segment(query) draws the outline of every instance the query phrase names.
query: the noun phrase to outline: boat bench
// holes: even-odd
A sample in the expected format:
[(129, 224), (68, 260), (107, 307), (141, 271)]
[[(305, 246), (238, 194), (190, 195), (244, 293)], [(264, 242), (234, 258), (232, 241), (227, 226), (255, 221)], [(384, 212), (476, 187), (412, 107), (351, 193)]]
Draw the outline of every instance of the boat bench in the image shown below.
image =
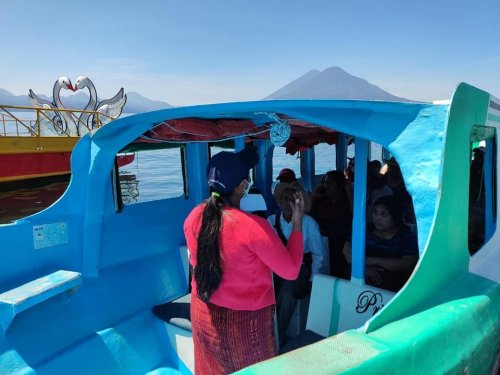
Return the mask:
[[(143, 311), (122, 321), (111, 324), (107, 327), (95, 332), (89, 332), (78, 341), (62, 349), (59, 353), (36, 365), (36, 371), (42, 373), (56, 374), (69, 372), (79, 374), (110, 373), (138, 373), (154, 375), (187, 373), (187, 369), (170, 355), (164, 331), (158, 329), (158, 321), (150, 311)], [(83, 276), (77, 272), (60, 270), (24, 284), (0, 294), (0, 325), (5, 331), (17, 315), (56, 296), (70, 295), (82, 284)], [(6, 353), (0, 355), (0, 361), (11, 360), (12, 354)], [(34, 372), (28, 365), (20, 361), (20, 366), (26, 372)], [(92, 361), (84, 361), (85, 358), (92, 358)]]
[(57, 295), (60, 295), (66, 292), (71, 293), (82, 284), (82, 275), (77, 272), (59, 270), (50, 274), (29, 282), (0, 294), (0, 325), (5, 333), (16, 316), (24, 311), (45, 301)]
[(370, 285), (353, 283), (349, 280), (342, 279), (327, 275), (318, 274), (314, 276), (306, 329), (326, 337), (351, 329), (359, 328), (374, 315), (379, 310), (392, 299), (395, 293), (390, 291), (374, 287)]
[(393, 292), (367, 285), (354, 283), (349, 280), (341, 279), (328, 275), (318, 274), (314, 276), (307, 320), (306, 330), (280, 349), (280, 353), (285, 353), (303, 346), (311, 344), (325, 338), (347, 330), (361, 327), (396, 294)]
[(191, 293), (186, 295), (169, 303), (154, 306), (152, 310), (155, 316), (161, 320), (161, 328), (166, 334), (169, 343), (172, 349), (177, 355), (181, 363), (194, 373), (194, 346), (192, 336), (190, 314)]
[(56, 356), (51, 357), (45, 362), (37, 365), (36, 372), (46, 374), (63, 374), (67, 373), (80, 374), (143, 374), (158, 375), (187, 373), (186, 369), (175, 360), (173, 355), (169, 351), (164, 336), (158, 328), (157, 320), (150, 311), (142, 311), (137, 314), (95, 332), (91, 332), (85, 337), (66, 348)]
[[(172, 349), (177, 355), (180, 362), (192, 372), (194, 373), (194, 347), (191, 328), (190, 311), (191, 294), (189, 293), (173, 301), (159, 305), (154, 306), (152, 310), (155, 316), (161, 320), (159, 323), (162, 329), (166, 334), (169, 343)], [(186, 284), (189, 285), (189, 252), (186, 245), (180, 246), (181, 260), (185, 272)]]

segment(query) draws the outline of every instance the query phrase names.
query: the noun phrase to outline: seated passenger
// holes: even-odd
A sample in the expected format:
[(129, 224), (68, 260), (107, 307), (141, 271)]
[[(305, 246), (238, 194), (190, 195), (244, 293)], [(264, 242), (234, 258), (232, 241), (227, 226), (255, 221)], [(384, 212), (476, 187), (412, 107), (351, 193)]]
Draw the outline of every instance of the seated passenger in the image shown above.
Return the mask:
[(354, 183), (355, 163), (355, 161), (354, 157), (347, 157), (348, 161), (348, 163), (344, 171), (345, 179), (351, 183)]
[(354, 171), (355, 165), (355, 158), (353, 157), (347, 157), (348, 161), (348, 163), (345, 169), (344, 168), (345, 184), (345, 188), (347, 195), (348, 200), (351, 207), (351, 211), (353, 210), (354, 192), (354, 181), (355, 169)]
[(380, 174), (380, 171), (382, 167), (382, 163), (378, 160), (373, 160), (368, 163), (368, 170), (377, 173), (375, 174)]
[[(305, 190), (301, 183), (297, 180), (295, 172), (289, 168), (285, 168), (280, 171), (278, 176), (275, 180), (279, 181), (277, 185), (281, 182), (282, 183), (292, 184), (298, 188), (308, 200), (310, 202), (311, 192)], [(281, 207), (279, 203), (273, 194), (273, 200), (271, 203), (271, 212), (276, 214), (281, 213)], [(305, 209), (306, 214), (310, 208), (310, 203), (306, 208)]]
[(484, 154), (485, 148), (482, 146), (473, 149), (473, 160), (471, 161), (470, 168), (469, 196), (469, 206), (479, 208), (484, 210), (485, 195), (484, 192)]
[(413, 202), (411, 196), (407, 191), (399, 165), (395, 159), (392, 156), (387, 162), (387, 166), (385, 174), (385, 180), (387, 185), (392, 189), (392, 193), (393, 197), (397, 200), (402, 209), (403, 215), (403, 222), (410, 224), (416, 224)]
[(330, 266), (330, 271), (333, 276), (349, 279), (349, 268), (342, 254), (343, 246), (351, 232), (352, 224), (352, 211), (346, 191), (346, 180), (342, 172), (338, 171), (329, 171), (326, 174), (320, 186), (316, 188), (313, 194), (311, 206), (309, 213), (318, 223), (322, 235), (328, 237)]
[[(410, 276), (418, 260), (418, 245), (416, 236), (402, 221), (402, 211), (397, 201), (391, 196), (386, 196), (381, 198), (375, 203), (373, 211), (373, 225), (367, 227), (365, 249), (366, 253), (365, 264), (365, 281), (369, 284), (381, 288), (397, 292), (406, 282)], [(351, 241), (347, 241), (344, 247), (344, 255), (348, 263), (352, 264), (352, 254)]]
[(473, 149), (473, 158), (470, 165), (469, 196), (469, 210), (468, 233), (468, 244), (470, 255), (474, 254), (483, 246), (485, 239), (485, 198), (484, 175), (484, 157), (485, 147), (481, 146)]
[(473, 206), (469, 208), (468, 233), (468, 246), (470, 255), (474, 255), (484, 244), (485, 240), (485, 230), (484, 211), (480, 208)]
[(277, 180), (284, 183), (291, 183), (297, 181), (295, 173), (292, 169), (286, 168), (285, 168), (280, 171), (278, 177), (275, 179)]
[(310, 197), (311, 196), (311, 192), (306, 190), (305, 189), (301, 183), (297, 180), (295, 172), (291, 169), (287, 168), (283, 168), (280, 172), (276, 180), (280, 181), (280, 182), (292, 184), (296, 185), (302, 189), (302, 192)]
[[(304, 215), (302, 225), (304, 252), (303, 262), (297, 279), (293, 280), (286, 280), (279, 277), (275, 277), (276, 307), (280, 345), (284, 344), (286, 331), (298, 300), (310, 293), (313, 274), (323, 273), (327, 270), (326, 259), (326, 253), (319, 229), (318, 225), (314, 219), (308, 215)], [(302, 191), (294, 184), (284, 183), (280, 182), (275, 188), (274, 193), (275, 198), (282, 208), (282, 214), (272, 215), (267, 219), (278, 234), (285, 246), (292, 231), (292, 208), (291, 204), (295, 199), (296, 193)], [(306, 210), (309, 203), (307, 197), (305, 197), (304, 208)]]
[(367, 172), (366, 212), (366, 223), (372, 223), (372, 212), (374, 204), (381, 197), (394, 194), (392, 190), (386, 183), (384, 177), (379, 172), (381, 166), (379, 160), (374, 160), (369, 162)]

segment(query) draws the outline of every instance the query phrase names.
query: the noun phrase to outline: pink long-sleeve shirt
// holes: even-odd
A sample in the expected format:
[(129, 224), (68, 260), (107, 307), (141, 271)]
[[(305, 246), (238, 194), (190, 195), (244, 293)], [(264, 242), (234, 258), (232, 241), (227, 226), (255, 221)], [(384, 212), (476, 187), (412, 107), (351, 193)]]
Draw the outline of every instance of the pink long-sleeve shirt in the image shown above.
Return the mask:
[[(303, 253), (303, 236), (301, 231), (293, 231), (288, 241), (289, 246), (285, 247), (268, 222), (262, 218), (231, 207), (226, 207), (223, 212), (222, 227), (220, 238), (221, 264), (223, 274), (221, 282), (217, 290), (211, 295), (210, 302), (217, 305), (236, 310), (249, 310), (254, 311), (276, 303), (272, 283), (272, 271), (285, 279), (293, 280), (297, 277), (301, 266)], [(190, 254), (190, 263), (195, 269), (197, 262), (197, 239), (200, 229), (204, 204), (194, 208), (185, 221), (184, 226), (184, 231)], [(196, 295), (196, 282), (193, 276), (191, 283), (192, 293)]]

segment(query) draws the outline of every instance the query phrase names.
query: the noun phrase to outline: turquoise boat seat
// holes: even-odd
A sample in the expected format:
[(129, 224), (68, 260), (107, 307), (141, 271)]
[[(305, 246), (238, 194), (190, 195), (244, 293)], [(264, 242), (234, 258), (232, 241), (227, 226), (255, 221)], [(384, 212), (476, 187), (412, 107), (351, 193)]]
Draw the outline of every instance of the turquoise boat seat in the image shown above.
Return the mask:
[(171, 302), (153, 307), (153, 312), (158, 319), (160, 325), (166, 336), (170, 346), (177, 356), (179, 363), (187, 368), (194, 373), (194, 345), (192, 337), (190, 314), (190, 309), (191, 293)]
[(82, 284), (82, 277), (80, 273), (76, 272), (61, 270), (52, 273), (29, 282), (0, 294), (0, 325), (4, 332), (6, 332), (11, 323), (18, 314), (51, 298), (64, 293), (71, 293)]
[[(178, 359), (180, 367), (185, 367), (194, 374), (194, 347), (191, 328), (190, 311), (191, 294), (189, 293), (173, 301), (159, 305), (153, 307), (153, 314), (157, 317), (160, 328), (165, 334), (170, 346), (175, 353)], [(186, 283), (189, 283), (189, 251), (186, 245), (180, 246), (181, 257), (185, 273)]]
[(344, 331), (361, 327), (393, 298), (396, 293), (364, 284), (357, 284), (351, 281), (334, 277), (327, 275), (318, 274), (314, 276), (307, 322), (306, 329), (325, 337), (331, 336)]
[[(110, 327), (94, 333), (83, 340), (68, 348), (58, 356), (36, 367), (38, 372), (48, 374), (61, 374), (70, 372), (74, 374), (170, 374), (179, 374), (189, 372), (183, 366), (172, 359), (164, 333), (151, 312), (142, 312)], [(82, 358), (89, 358), (89, 361), (82, 361)]]

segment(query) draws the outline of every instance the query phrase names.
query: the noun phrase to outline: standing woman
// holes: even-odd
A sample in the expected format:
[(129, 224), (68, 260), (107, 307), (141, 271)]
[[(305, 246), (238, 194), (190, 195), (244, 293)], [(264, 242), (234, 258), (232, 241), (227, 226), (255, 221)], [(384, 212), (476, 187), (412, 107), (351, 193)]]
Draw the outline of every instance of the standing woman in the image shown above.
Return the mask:
[(207, 167), (207, 176), (211, 194), (208, 200), (192, 210), (184, 224), (184, 230), (190, 254), (190, 263), (193, 267), (191, 312), (196, 374), (227, 374), (277, 355), (273, 324), (275, 299), (272, 283), (272, 271), (285, 279), (292, 280), (297, 277), (302, 261), (303, 250), (302, 221), (305, 208), (302, 193), (295, 193), (295, 202), (290, 202), (293, 210), (293, 230), (286, 248), (265, 219), (239, 210), (241, 198), (247, 194), (252, 184), (250, 170), (257, 164), (258, 155), (252, 147), (236, 153), (220, 152), (211, 159)]

